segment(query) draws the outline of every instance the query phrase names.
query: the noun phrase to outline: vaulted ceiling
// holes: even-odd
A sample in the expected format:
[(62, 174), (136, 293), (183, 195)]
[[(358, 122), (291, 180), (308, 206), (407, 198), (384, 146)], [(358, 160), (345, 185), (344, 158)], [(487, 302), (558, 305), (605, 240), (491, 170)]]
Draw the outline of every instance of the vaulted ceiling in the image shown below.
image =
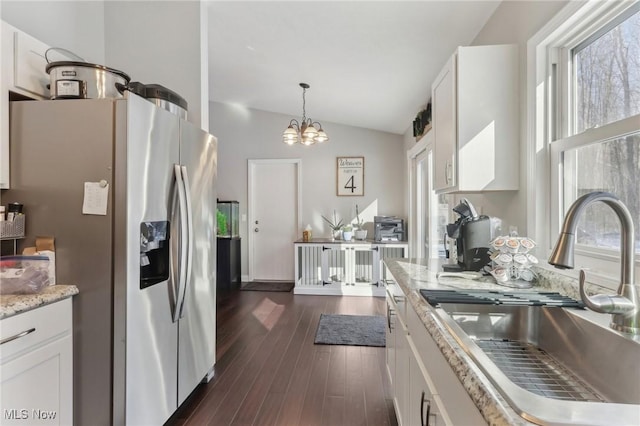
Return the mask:
[(297, 84), (304, 81), (311, 86), (306, 95), (307, 117), (324, 122), (333, 122), (400, 134), (407, 130), (416, 114), (428, 102), (432, 81), (458, 45), (469, 45), (500, 3), (500, 1), (466, 1), (212, 1), (209, 5), (209, 46), (210, 100), (290, 115), (294, 118), (302, 116), (302, 90)]

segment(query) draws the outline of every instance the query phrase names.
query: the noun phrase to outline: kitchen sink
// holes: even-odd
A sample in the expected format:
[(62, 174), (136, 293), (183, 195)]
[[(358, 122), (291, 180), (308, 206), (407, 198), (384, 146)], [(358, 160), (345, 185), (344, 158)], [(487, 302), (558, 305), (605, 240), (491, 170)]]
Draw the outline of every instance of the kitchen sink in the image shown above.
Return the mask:
[(640, 425), (640, 342), (607, 327), (609, 315), (559, 307), (494, 305), (454, 303), (439, 303), (436, 308), (438, 316), (464, 350), (492, 382), (507, 401), (522, 417), (531, 422), (543, 425)]

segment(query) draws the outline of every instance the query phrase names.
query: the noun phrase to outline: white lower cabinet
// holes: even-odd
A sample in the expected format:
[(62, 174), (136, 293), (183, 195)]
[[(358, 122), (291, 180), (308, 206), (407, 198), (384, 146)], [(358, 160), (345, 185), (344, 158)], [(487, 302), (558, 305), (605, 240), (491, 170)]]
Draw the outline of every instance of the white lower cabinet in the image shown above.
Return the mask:
[(427, 382), (427, 377), (422, 369), (418, 360), (415, 356), (411, 356), (409, 368), (410, 372), (408, 425), (425, 426), (439, 426), (446, 425), (442, 412), (440, 399), (437, 395), (433, 394), (431, 386)]
[(73, 419), (72, 326), (71, 322), (72, 314), (71, 299), (65, 299), (58, 302), (4, 319), (0, 324), (0, 425), (72, 425)]
[(411, 305), (406, 303), (406, 299), (399, 286), (392, 283), (387, 285), (387, 311), (389, 326), (387, 330), (387, 370), (389, 375), (394, 406), (399, 426), (481, 425), (486, 422), (440, 350)]
[[(407, 306), (406, 320), (414, 351), (416, 363), (422, 368), (422, 375), (433, 395), (431, 409), (432, 415), (428, 425), (480, 425), (486, 423), (480, 412), (432, 337), (427, 330), (412, 306)], [(412, 377), (418, 375), (411, 373)]]
[(387, 368), (392, 389), (393, 389), (393, 402), (399, 425), (408, 424), (405, 419), (408, 417), (409, 404), (408, 395), (409, 390), (404, 386), (396, 386), (396, 384), (408, 383), (410, 371), (409, 370), (409, 355), (410, 351), (408, 337), (408, 330), (404, 320), (406, 304), (404, 296), (397, 284), (392, 282), (387, 284), (387, 294), (386, 294), (388, 322), (387, 335)]
[(411, 356), (408, 332), (405, 325), (402, 322), (399, 316), (396, 337), (396, 382), (398, 385), (394, 402), (399, 425), (409, 425), (413, 424), (409, 420), (410, 401), (409, 388), (405, 385), (409, 383), (410, 375), (410, 360)]
[(388, 275), (382, 263), (385, 258), (399, 258), (407, 256), (408, 244), (404, 242), (392, 242), (379, 243), (367, 241), (355, 241), (347, 242), (343, 241), (327, 242), (321, 240), (308, 242), (295, 242), (294, 247), (294, 258), (295, 294), (317, 294), (374, 296), (385, 297), (385, 281)]
[(395, 338), (396, 334), (394, 330), (396, 326), (396, 311), (389, 299), (390, 297), (387, 293), (387, 298), (386, 302), (387, 306), (387, 318), (386, 341), (385, 349), (386, 353), (386, 364), (388, 379), (391, 386), (393, 388), (395, 381), (395, 359), (396, 349)]

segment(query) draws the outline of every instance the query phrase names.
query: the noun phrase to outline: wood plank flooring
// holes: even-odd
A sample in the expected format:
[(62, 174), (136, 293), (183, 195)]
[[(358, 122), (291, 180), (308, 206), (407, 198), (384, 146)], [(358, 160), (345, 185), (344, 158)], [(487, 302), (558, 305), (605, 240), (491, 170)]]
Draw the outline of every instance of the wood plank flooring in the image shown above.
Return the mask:
[(390, 397), (385, 367), (385, 348), (326, 345), (315, 345), (314, 340), (320, 314), (386, 315), (384, 298), (321, 296), (296, 296), (292, 293), (230, 290), (218, 293), (217, 356), (214, 379), (210, 383), (200, 385), (184, 403), (166, 424), (170, 426), (220, 425), (293, 426), (341, 426), (396, 426), (397, 422)]

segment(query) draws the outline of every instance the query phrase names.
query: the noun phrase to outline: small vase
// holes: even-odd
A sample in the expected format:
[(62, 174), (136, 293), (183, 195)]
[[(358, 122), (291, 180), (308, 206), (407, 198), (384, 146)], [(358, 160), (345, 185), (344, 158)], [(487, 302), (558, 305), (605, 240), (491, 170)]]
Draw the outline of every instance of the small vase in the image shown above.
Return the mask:
[(355, 239), (358, 240), (365, 240), (367, 235), (367, 230), (356, 230), (355, 233)]
[(340, 230), (334, 230), (333, 232), (332, 230), (331, 236), (332, 240), (339, 240), (341, 237), (342, 231)]
[(351, 240), (353, 236), (353, 232), (351, 231), (343, 231), (342, 234), (343, 239), (346, 241), (351, 241)]

